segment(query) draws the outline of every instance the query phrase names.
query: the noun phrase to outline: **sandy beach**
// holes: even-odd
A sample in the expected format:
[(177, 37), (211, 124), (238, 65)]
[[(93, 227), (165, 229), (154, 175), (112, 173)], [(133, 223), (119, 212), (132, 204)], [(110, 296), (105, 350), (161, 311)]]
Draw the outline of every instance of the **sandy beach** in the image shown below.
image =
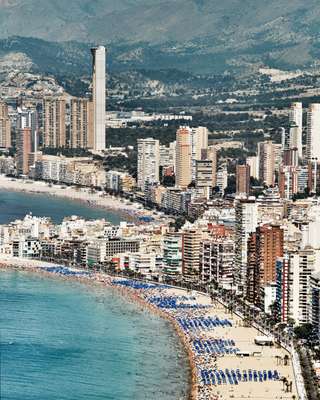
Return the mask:
[[(0, 263), (0, 269), (12, 266), (33, 271), (41, 271), (46, 274), (81, 280), (114, 288), (121, 294), (159, 314), (171, 322), (186, 348), (192, 372), (190, 399), (208, 400), (229, 399), (299, 399), (296, 385), (292, 360), (290, 354), (280, 346), (263, 346), (255, 344), (255, 338), (261, 334), (258, 330), (252, 327), (245, 327), (240, 317), (227, 311), (223, 305), (217, 302), (213, 303), (207, 295), (178, 288), (135, 281), (125, 278), (116, 278), (103, 274), (94, 273), (90, 274), (79, 270), (54, 267), (49, 263), (44, 263), (40, 261), (11, 259), (2, 259)], [(286, 392), (286, 382), (292, 386)]]
[(67, 187), (63, 185), (49, 185), (48, 183), (41, 181), (35, 181), (9, 178), (3, 175), (0, 175), (0, 190), (4, 190), (46, 195), (70, 199), (71, 200), (81, 202), (90, 207), (101, 208), (107, 210), (116, 212), (123, 216), (128, 220), (138, 220), (140, 216), (151, 216), (155, 219), (159, 219), (159, 216), (155, 213), (149, 210), (145, 210), (140, 204), (132, 203), (126, 199), (122, 199), (100, 192), (96, 192), (92, 193), (89, 188), (83, 188)]

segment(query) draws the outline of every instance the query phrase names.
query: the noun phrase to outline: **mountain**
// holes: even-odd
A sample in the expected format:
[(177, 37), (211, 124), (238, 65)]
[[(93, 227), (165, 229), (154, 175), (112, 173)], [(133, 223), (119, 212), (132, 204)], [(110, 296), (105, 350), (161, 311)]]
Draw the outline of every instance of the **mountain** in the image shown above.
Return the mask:
[(6, 39), (16, 35), (41, 39), (52, 42), (60, 42), (73, 59), (74, 47), (85, 49), (80, 44), (74, 45), (72, 41), (87, 43), (100, 43), (108, 45), (111, 50), (111, 66), (154, 69), (173, 68), (196, 73), (221, 73), (225, 71), (238, 70), (244, 71), (248, 68), (255, 68), (265, 65), (271, 67), (291, 69), (314, 67), (319, 65), (320, 49), (320, 13), (319, 0), (234, 0), (43, 0), (0, 0), (0, 38)]

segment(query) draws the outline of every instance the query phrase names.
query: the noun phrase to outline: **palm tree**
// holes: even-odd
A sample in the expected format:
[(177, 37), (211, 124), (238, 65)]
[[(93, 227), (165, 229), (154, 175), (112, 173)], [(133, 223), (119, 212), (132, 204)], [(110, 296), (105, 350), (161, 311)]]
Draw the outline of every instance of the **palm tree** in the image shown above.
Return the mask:
[(283, 359), (285, 367), (286, 365), (287, 367), (289, 360), (289, 356), (286, 354)]

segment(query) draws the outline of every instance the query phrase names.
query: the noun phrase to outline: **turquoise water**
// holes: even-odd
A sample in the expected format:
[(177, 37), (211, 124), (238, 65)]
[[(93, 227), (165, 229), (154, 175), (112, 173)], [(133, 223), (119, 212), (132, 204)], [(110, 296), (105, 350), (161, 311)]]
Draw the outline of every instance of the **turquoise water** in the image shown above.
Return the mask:
[(58, 280), (17, 271), (0, 272), (1, 289), (0, 293), (1, 361), (1, 400), (96, 400), (100, 399), (135, 400), (177, 400), (186, 398), (188, 375), (186, 359), (180, 344), (168, 322), (141, 309), (136, 305), (128, 302), (110, 289), (93, 288), (77, 282)]
[(20, 192), (8, 191), (0, 190), (0, 224), (6, 224), (16, 219), (20, 219), (30, 212), (36, 216), (47, 216), (52, 218), (53, 222), (60, 223), (65, 216), (77, 215), (89, 219), (95, 219), (104, 218), (115, 225), (125, 218), (122, 217), (115, 212), (111, 212), (100, 208), (92, 208), (83, 204), (83, 203), (62, 198), (58, 198), (42, 194), (35, 194)]

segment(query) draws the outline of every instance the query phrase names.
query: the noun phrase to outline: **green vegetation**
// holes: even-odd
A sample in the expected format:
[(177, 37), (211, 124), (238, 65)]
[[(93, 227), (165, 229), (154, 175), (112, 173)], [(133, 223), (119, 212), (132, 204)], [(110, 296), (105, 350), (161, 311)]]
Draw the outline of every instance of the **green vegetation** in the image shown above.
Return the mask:
[(296, 327), (295, 326), (294, 332), (298, 340), (299, 339), (308, 340), (312, 340), (313, 334), (313, 328), (312, 324), (307, 323), (305, 324), (300, 325)]
[(93, 155), (87, 150), (85, 149), (73, 149), (61, 147), (62, 148), (52, 148), (46, 147), (42, 149), (43, 154), (56, 156), (58, 155), (62, 155), (66, 157), (88, 157)]
[(116, 129), (108, 128), (107, 133), (107, 139), (108, 145), (117, 147), (126, 146), (136, 146), (138, 138), (148, 138), (150, 137), (159, 140), (161, 144), (167, 144), (175, 140), (176, 132), (179, 124), (166, 127), (162, 126), (156, 127), (152, 126), (148, 127), (126, 128), (122, 128)]
[(136, 151), (129, 151), (127, 157), (123, 156), (124, 155), (110, 156), (107, 157), (103, 159), (104, 165), (107, 170), (113, 170), (126, 171), (134, 177), (138, 176), (137, 175), (137, 155)]

